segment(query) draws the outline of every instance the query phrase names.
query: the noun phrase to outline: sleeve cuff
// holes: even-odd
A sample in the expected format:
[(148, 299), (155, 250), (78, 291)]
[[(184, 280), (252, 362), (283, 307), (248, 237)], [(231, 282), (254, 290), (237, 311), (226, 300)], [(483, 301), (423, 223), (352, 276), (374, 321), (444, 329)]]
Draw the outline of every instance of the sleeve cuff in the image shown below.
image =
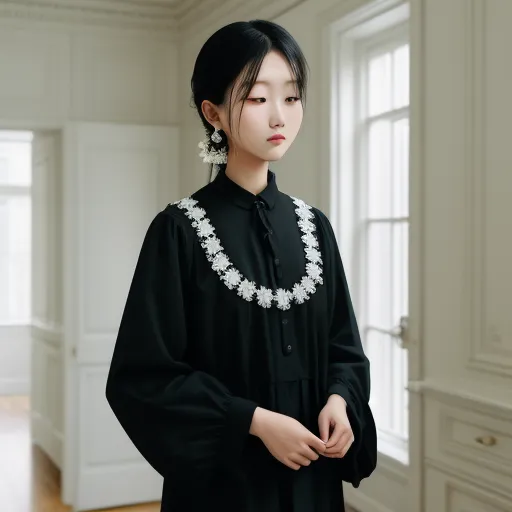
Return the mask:
[(221, 451), (223, 464), (230, 465), (239, 459), (244, 448), (250, 429), (255, 409), (259, 406), (256, 403), (246, 399), (235, 397), (232, 400), (228, 408), (225, 428), (221, 444)]
[(351, 396), (347, 386), (339, 382), (335, 382), (329, 386), (326, 401), (331, 395), (336, 394), (340, 396), (345, 400), (347, 404), (347, 409), (351, 404)]
[(340, 382), (335, 382), (328, 387), (327, 399), (331, 394), (338, 394), (347, 402), (347, 416), (352, 428), (355, 440), (351, 450), (358, 451), (361, 445), (362, 439), (361, 439), (364, 426), (362, 417), (352, 399), (351, 394), (347, 386)]

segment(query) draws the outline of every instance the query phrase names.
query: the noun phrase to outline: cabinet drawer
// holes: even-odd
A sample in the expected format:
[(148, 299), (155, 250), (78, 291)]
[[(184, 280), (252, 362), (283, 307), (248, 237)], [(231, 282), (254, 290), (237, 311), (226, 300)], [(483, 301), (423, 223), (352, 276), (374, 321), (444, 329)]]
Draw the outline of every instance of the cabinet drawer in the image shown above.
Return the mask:
[(427, 468), (426, 473), (426, 487), (425, 491), (426, 507), (426, 512), (510, 512), (512, 509), (512, 502), (505, 498), (492, 493), (485, 489), (465, 482), (454, 477), (448, 475), (436, 469)]
[(506, 491), (510, 491), (512, 475), (512, 422), (506, 420), (497, 416), (485, 415), (479, 412), (465, 408), (461, 408), (428, 397), (425, 402), (426, 408), (426, 418), (425, 453), (426, 457), (439, 461), (479, 479), (486, 480), (494, 486), (500, 487)]

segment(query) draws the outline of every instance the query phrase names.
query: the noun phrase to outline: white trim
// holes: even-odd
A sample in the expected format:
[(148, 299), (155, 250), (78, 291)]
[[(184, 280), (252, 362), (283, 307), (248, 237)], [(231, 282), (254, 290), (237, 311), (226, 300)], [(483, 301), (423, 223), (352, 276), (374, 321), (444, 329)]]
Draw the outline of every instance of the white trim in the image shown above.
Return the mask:
[(26, 196), (31, 194), (31, 186), (9, 185), (0, 185), (0, 196), (13, 197)]
[(306, 262), (305, 275), (289, 291), (281, 288), (273, 290), (257, 284), (249, 280), (234, 266), (229, 257), (224, 251), (222, 243), (215, 234), (215, 228), (196, 199), (189, 197), (170, 203), (185, 211), (186, 217), (190, 220), (213, 271), (217, 273), (224, 284), (231, 290), (236, 290), (239, 296), (249, 302), (256, 299), (260, 307), (269, 308), (274, 305), (283, 310), (289, 310), (292, 304), (301, 304), (308, 300), (316, 291), (317, 286), (323, 284), (323, 262), (316, 233), (316, 226), (312, 220), (315, 216), (310, 205), (299, 199), (291, 197), (296, 207), (295, 211), (299, 229), (302, 233), (302, 239)]
[(366, 494), (360, 493), (355, 490), (345, 486), (344, 491), (344, 496), (347, 503), (358, 511), (365, 512), (397, 512), (392, 510), (387, 507), (381, 502), (375, 500), (371, 498)]
[(93, 25), (103, 27), (135, 29), (147, 31), (158, 31), (172, 39), (178, 40), (183, 36), (212, 26), (229, 17), (240, 19), (248, 19), (257, 16), (263, 19), (274, 19), (303, 3), (306, 0), (260, 0), (256, 2), (247, 2), (243, 0), (190, 0), (186, 2), (171, 2), (167, 4), (161, 0), (132, 0), (128, 3), (115, 0), (40, 0), (36, 3), (30, 0), (0, 0), (0, 18), (62, 24)]
[(5, 130), (0, 126), (0, 143), (5, 142), (28, 143), (32, 143), (34, 135), (32, 131), (17, 131)]
[[(323, 96), (330, 99), (323, 104), (324, 119), (322, 125), (325, 140), (329, 141), (326, 153), (328, 157), (328, 180), (324, 180), (322, 190), (330, 193), (328, 211), (339, 243), (356, 312), (361, 325), (366, 325), (362, 316), (362, 294), (364, 279), (361, 264), (365, 259), (365, 254), (355, 250), (358, 246), (362, 228), (357, 220), (363, 204), (361, 194), (365, 183), (358, 183), (353, 171), (365, 163), (361, 159), (365, 147), (358, 147), (359, 130), (363, 128), (361, 107), (358, 103), (359, 94), (365, 84), (357, 83), (359, 73), (355, 66), (363, 56), (370, 55), (377, 50), (381, 53), (386, 40), (392, 48), (408, 42), (409, 3), (385, 0), (369, 3), (350, 12), (340, 10), (341, 19), (334, 22), (325, 22), (322, 53), (330, 57), (323, 59), (325, 92)], [(389, 436), (381, 432), (379, 441), (383, 452), (408, 465), (408, 444), (400, 438), (389, 444)], [(405, 117), (409, 107), (392, 112), (391, 117)], [(336, 19), (333, 12), (325, 13), (325, 19)], [(377, 117), (386, 118), (391, 116), (387, 113)], [(364, 122), (375, 122), (373, 117)]]
[(0, 395), (25, 396), (30, 394), (30, 381), (27, 379), (12, 379), (0, 378)]
[(409, 466), (409, 460), (408, 443), (407, 439), (400, 439), (392, 433), (386, 433), (378, 430), (378, 449), (380, 453), (385, 455), (391, 459), (397, 461), (405, 466)]
[(64, 443), (63, 438), (63, 433), (57, 430), (48, 418), (44, 417), (37, 412), (31, 411), (31, 437), (33, 442), (46, 452), (47, 455), (62, 472), (62, 456)]

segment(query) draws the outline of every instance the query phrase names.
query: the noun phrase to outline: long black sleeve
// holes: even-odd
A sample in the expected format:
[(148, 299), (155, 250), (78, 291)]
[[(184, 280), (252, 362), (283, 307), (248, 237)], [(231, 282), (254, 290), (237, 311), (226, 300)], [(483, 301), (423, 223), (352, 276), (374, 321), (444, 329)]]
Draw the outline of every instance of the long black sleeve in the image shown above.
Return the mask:
[(370, 363), (364, 352), (343, 265), (332, 227), (326, 216), (318, 212), (322, 236), (325, 241), (325, 257), (327, 286), (329, 286), (332, 306), (329, 346), (329, 355), (327, 397), (335, 393), (344, 398), (347, 403), (347, 413), (354, 435), (354, 442), (347, 454), (341, 461), (343, 479), (358, 487), (361, 479), (368, 477), (375, 470), (377, 459), (377, 437), (373, 415), (369, 406), (370, 394)]
[(216, 468), (230, 465), (240, 456), (247, 438), (256, 404), (248, 400), (234, 396), (219, 380), (204, 372), (196, 371), (185, 362), (187, 345), (187, 289), (191, 268), (191, 245), (193, 241), (177, 214), (168, 208), (156, 216), (146, 234), (139, 257), (123, 314), (107, 381), (106, 397), (117, 418), (131, 440), (147, 461), (164, 477), (170, 476), (173, 480), (194, 477), (208, 478)]

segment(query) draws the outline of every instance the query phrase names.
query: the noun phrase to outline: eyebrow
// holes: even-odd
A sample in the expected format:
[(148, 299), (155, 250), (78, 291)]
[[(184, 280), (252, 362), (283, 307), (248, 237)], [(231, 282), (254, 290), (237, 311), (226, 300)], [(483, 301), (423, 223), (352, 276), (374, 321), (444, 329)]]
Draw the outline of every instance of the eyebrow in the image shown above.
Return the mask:
[[(253, 84), (255, 85), (260, 84), (267, 85), (271, 85), (269, 81), (263, 80), (258, 80)], [(297, 80), (289, 80), (285, 82), (286, 85), (290, 84), (295, 85), (297, 84)]]

